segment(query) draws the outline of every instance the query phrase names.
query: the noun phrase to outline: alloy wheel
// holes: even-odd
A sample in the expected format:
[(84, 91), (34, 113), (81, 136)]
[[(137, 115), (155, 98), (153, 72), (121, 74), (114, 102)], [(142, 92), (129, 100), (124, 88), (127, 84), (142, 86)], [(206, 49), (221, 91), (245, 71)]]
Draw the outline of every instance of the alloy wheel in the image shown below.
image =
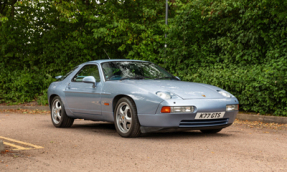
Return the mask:
[(126, 102), (122, 102), (118, 107), (116, 113), (117, 111), (116, 116), (116, 120), (118, 128), (122, 133), (126, 133), (129, 132), (130, 129), (132, 124), (132, 114), (130, 106)]

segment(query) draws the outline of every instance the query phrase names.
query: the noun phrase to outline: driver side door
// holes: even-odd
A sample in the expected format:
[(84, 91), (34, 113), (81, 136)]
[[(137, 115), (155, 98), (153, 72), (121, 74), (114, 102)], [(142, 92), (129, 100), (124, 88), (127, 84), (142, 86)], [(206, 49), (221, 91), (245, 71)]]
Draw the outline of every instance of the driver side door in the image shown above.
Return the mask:
[[(79, 71), (72, 79), (68, 84), (65, 89), (65, 92), (67, 107), (75, 116), (82, 118), (94, 119), (101, 118), (100, 116), (102, 115), (101, 111), (101, 99), (102, 85), (101, 79), (99, 73), (98, 66), (94, 64), (89, 64), (84, 66), (79, 70)], [(93, 76), (96, 80), (96, 84), (95, 82), (96, 87), (94, 88), (92, 83), (85, 83), (82, 81), (85, 76)]]

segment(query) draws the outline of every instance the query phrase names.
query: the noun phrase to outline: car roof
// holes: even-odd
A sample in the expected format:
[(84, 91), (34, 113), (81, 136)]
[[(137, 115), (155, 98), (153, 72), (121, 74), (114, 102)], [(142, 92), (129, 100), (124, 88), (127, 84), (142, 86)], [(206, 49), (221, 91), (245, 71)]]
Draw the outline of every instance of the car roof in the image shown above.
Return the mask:
[(99, 59), (101, 60), (97, 60), (86, 62), (89, 63), (97, 63), (101, 64), (100, 63), (109, 62), (113, 62), (116, 61), (114, 62), (119, 61), (134, 61), (143, 62), (147, 62), (149, 61), (138, 60), (124, 59)]

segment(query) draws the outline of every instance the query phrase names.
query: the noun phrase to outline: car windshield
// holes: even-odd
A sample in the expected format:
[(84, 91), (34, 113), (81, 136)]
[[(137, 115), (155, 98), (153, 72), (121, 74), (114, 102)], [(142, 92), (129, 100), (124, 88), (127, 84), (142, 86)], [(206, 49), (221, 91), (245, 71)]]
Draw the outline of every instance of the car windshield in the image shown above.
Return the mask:
[(102, 63), (102, 67), (106, 81), (115, 80), (137, 79), (158, 79), (173, 80), (177, 80), (174, 76), (169, 73), (162, 68), (152, 63), (148, 62), (147, 62), (124, 61), (123, 62), (119, 61), (113, 62), (108, 62)]

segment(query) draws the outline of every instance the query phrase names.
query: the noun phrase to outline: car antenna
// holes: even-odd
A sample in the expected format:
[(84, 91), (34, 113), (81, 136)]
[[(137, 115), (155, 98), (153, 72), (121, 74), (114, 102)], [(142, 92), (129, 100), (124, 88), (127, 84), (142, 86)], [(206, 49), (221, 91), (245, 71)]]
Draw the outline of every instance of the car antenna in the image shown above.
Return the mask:
[(110, 58), (106, 51), (104, 50), (106, 49), (103, 49), (107, 56), (108, 56), (109, 60)]

